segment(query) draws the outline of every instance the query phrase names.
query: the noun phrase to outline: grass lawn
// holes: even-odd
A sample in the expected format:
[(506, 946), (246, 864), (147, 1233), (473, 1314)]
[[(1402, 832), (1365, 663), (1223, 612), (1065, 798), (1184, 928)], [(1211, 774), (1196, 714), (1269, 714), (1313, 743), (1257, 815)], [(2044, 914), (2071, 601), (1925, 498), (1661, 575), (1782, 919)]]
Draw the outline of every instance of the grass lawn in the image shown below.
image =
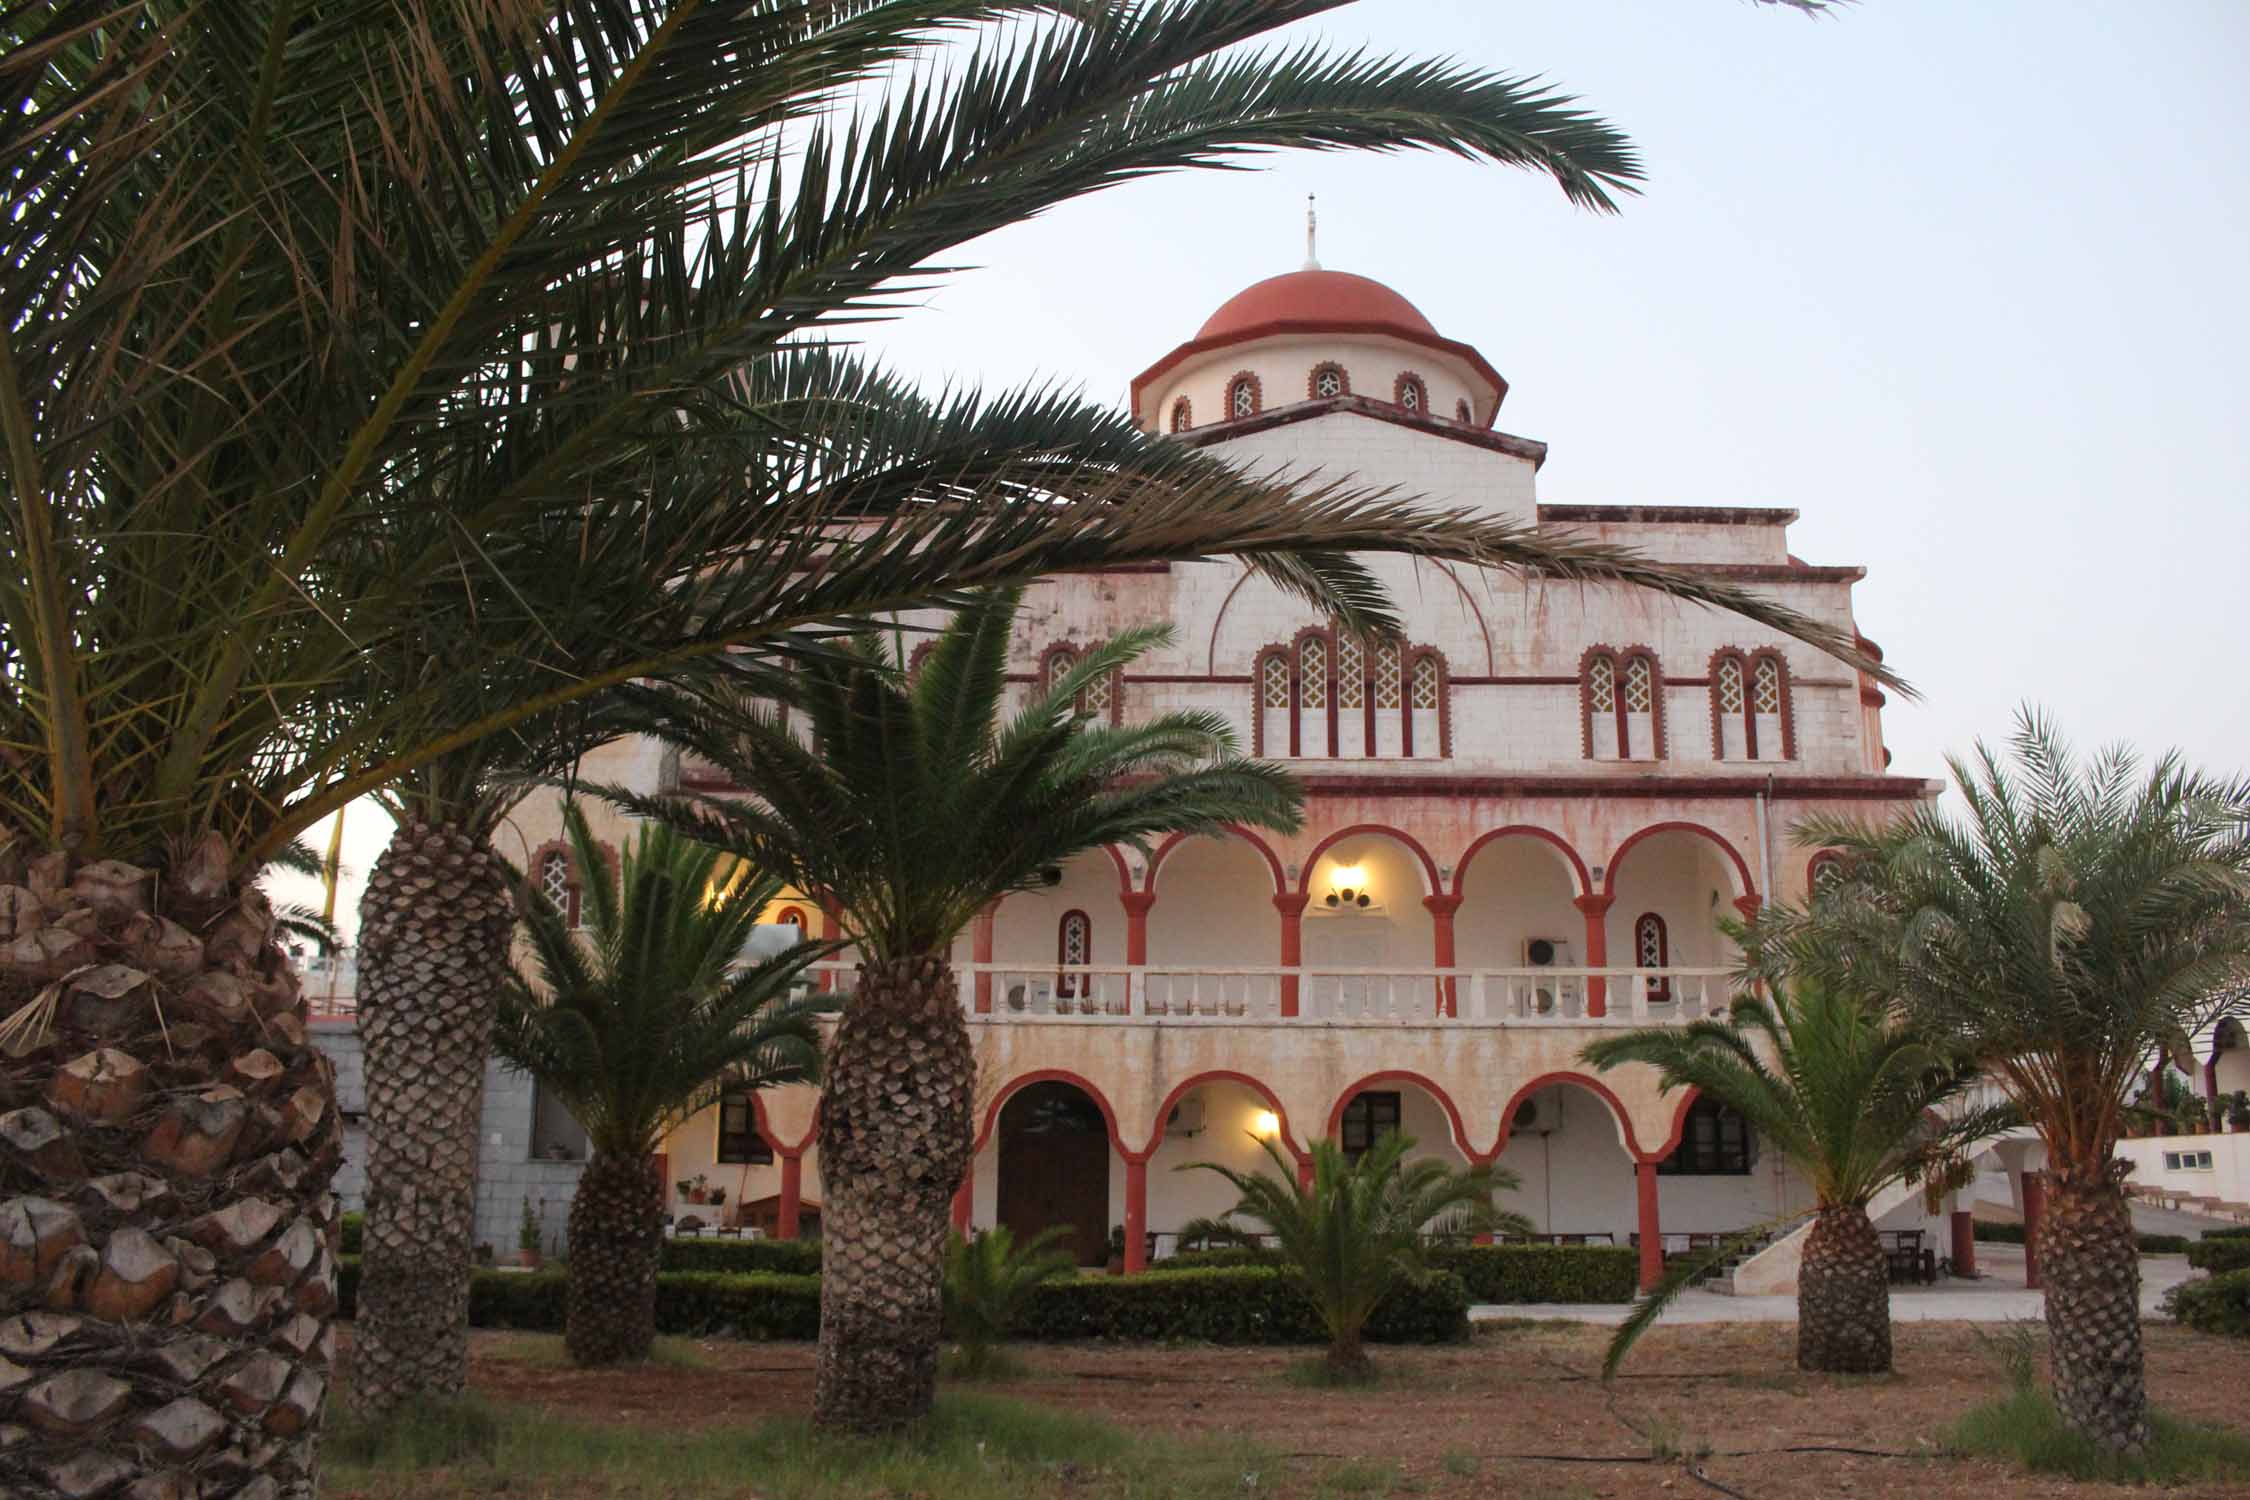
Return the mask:
[[(473, 1406), (408, 1430), (406, 1445), (378, 1450), (333, 1417), (325, 1450), (324, 1495), (359, 1500), (452, 1500), (502, 1494), (522, 1500), (759, 1497), (763, 1500), (982, 1500), (991, 1497), (1430, 1496), (1667, 1497), (1725, 1492), (1765, 1500), (2140, 1496), (2156, 1493), (2076, 1460), (2037, 1396), (2012, 1398), (2013, 1370), (2045, 1368), (2036, 1325), (2003, 1339), (1970, 1325), (1903, 1323), (1895, 1327), (1898, 1373), (1878, 1379), (1798, 1374), (1789, 1324), (1657, 1328), (1612, 1388), (1595, 1380), (1607, 1329), (1521, 1322), (1482, 1333), (1465, 1346), (1376, 1350), (1379, 1377), (1371, 1387), (1330, 1389), (1306, 1378), (1307, 1350), (1144, 1345), (1018, 1346), (1015, 1378), (978, 1386), (942, 1381), (939, 1417), (917, 1439), (862, 1444), (813, 1437), (805, 1424), (814, 1355), (809, 1345), (666, 1340), (648, 1365), (591, 1373), (570, 1368), (553, 1336), (481, 1332), (472, 1339)], [(2238, 1384), (2213, 1376), (2242, 1364), (2242, 1346), (2165, 1324), (2148, 1328), (2151, 1390), (2172, 1434), (2147, 1470), (2168, 1497), (2250, 1495), (2250, 1436), (2240, 1416)]]

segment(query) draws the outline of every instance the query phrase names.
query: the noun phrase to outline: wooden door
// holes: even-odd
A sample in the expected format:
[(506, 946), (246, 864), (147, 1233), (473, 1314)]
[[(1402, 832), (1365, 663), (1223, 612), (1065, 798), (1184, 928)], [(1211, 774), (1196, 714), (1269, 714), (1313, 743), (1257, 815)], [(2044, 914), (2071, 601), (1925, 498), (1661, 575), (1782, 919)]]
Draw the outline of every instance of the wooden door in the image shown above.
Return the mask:
[(1083, 1266), (1101, 1264), (1107, 1259), (1110, 1145), (1104, 1115), (1082, 1091), (1067, 1083), (1049, 1080), (1018, 1091), (1002, 1108), (998, 1132), (997, 1220), (1008, 1227), (1019, 1243), (1054, 1224), (1073, 1231), (1065, 1245)]

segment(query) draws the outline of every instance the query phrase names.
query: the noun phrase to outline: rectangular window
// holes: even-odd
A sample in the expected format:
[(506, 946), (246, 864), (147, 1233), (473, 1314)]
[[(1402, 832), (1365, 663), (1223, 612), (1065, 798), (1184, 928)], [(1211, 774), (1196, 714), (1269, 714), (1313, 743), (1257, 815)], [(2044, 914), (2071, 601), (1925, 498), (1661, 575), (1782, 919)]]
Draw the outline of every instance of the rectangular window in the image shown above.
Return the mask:
[(770, 1164), (773, 1159), (771, 1147), (758, 1131), (750, 1092), (743, 1090), (729, 1090), (720, 1099), (716, 1162), (723, 1164)]
[(1398, 1131), (1401, 1119), (1401, 1095), (1396, 1092), (1361, 1092), (1346, 1105), (1340, 1124), (1340, 1143), (1347, 1158), (1356, 1162), (1382, 1135)]
[(2164, 1169), (2174, 1171), (2182, 1169), (2182, 1154), (2174, 1151), (2163, 1152)]
[(1756, 1159), (1752, 1134), (1744, 1118), (1734, 1111), (1700, 1100), (1691, 1110), (1678, 1148), (1656, 1167), (1659, 1175), (1748, 1175)]

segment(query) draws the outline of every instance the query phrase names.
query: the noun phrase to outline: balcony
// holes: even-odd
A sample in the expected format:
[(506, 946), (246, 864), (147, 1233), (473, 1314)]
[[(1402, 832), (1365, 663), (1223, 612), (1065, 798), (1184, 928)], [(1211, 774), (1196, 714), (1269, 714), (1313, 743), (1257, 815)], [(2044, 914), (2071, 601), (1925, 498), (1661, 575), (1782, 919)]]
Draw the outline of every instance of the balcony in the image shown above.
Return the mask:
[[(1247, 1025), (1359, 1027), (1637, 1027), (1723, 1018), (1734, 988), (1733, 971), (1724, 967), (1451, 969), (1291, 967), (1020, 965), (992, 963), (958, 965), (962, 1001), (978, 1020), (995, 1024), (1114, 1025)], [(847, 988), (855, 972), (849, 963), (815, 965)]]

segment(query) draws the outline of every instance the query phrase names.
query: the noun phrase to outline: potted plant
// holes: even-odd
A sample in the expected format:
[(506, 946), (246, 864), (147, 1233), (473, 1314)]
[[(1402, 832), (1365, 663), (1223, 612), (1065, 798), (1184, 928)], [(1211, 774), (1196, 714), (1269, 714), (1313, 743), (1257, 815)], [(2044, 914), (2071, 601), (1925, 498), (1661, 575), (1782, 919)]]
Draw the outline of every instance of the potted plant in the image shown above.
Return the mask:
[(680, 1179), (675, 1184), (676, 1191), (681, 1201), (691, 1201), (692, 1183), (691, 1179)]
[(494, 1264), (496, 1255), (493, 1245), (488, 1242), (480, 1242), (474, 1248), (474, 1259), (476, 1264), (481, 1267), (489, 1267)]
[(526, 1269), (537, 1270), (541, 1263), (542, 1222), (528, 1194), (524, 1199), (518, 1238), (518, 1263)]
[(2209, 1121), (2206, 1101), (2201, 1095), (2194, 1095), (2187, 1099), (2178, 1110), (2180, 1133), (2186, 1135), (2203, 1134)]
[(699, 1173), (680, 1186), (687, 1201), (692, 1204), (704, 1204), (710, 1201), (708, 1181), (706, 1174)]
[(1106, 1269), (1109, 1274), (1118, 1275), (1123, 1273), (1126, 1242), (1125, 1231), (1123, 1225), (1113, 1225), (1108, 1235)]
[(2250, 1090), (2237, 1090), (2227, 1097), (2227, 1120), (2230, 1128), (2237, 1133), (2250, 1132)]

